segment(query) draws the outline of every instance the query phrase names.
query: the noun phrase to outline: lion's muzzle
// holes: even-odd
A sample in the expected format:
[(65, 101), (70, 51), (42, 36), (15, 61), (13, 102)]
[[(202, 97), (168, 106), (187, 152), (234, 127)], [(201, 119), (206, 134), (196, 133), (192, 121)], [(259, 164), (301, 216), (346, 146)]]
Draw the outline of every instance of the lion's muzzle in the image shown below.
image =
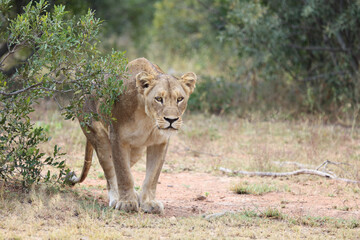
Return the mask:
[(180, 118), (178, 117), (165, 117), (158, 119), (157, 124), (159, 129), (164, 130), (179, 130), (179, 129), (181, 126), (181, 122), (182, 122)]

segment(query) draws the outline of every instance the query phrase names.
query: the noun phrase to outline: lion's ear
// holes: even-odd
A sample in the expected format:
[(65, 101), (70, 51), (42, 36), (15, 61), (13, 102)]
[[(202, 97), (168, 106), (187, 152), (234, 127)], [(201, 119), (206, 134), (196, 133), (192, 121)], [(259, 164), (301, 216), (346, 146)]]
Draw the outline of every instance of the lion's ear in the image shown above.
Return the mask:
[(195, 87), (196, 82), (197, 78), (196, 74), (192, 72), (184, 74), (181, 78), (181, 81), (186, 88), (187, 88), (189, 95), (192, 93)]
[(141, 94), (143, 94), (146, 88), (150, 87), (150, 86), (154, 80), (154, 76), (148, 72), (142, 71), (136, 75), (136, 86), (138, 90)]

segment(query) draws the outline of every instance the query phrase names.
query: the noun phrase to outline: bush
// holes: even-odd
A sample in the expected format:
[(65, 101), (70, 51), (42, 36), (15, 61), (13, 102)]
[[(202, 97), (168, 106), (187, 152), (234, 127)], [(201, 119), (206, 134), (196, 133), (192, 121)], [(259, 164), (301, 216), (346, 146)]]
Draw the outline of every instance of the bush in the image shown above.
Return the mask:
[[(32, 104), (40, 99), (52, 97), (56, 99), (63, 94), (67, 94), (68, 101), (61, 108), (66, 119), (74, 119), (80, 116), (85, 120), (81, 124), (87, 124), (94, 118), (101, 118), (108, 122), (111, 117), (111, 108), (121, 91), (124, 74), (127, 61), (122, 52), (113, 51), (110, 55), (103, 56), (98, 49), (99, 40), (97, 38), (101, 21), (94, 17), (94, 13), (89, 10), (87, 14), (76, 19), (69, 15), (64, 6), (55, 6), (50, 12), (48, 4), (43, 0), (36, 3), (31, 2), (25, 7), (23, 12), (1, 27), (8, 26), (2, 34), (2, 39), (9, 46), (0, 61), (0, 176), (6, 180), (15, 179), (20, 179), (25, 187), (43, 180), (48, 181), (54, 179), (60, 182), (64, 180), (67, 170), (64, 161), (59, 161), (59, 149), (56, 145), (52, 154), (46, 157), (45, 153), (40, 152), (39, 144), (48, 140), (44, 131), (41, 127), (34, 127), (29, 118), (29, 113), (33, 111)], [(83, 115), (81, 109), (86, 94), (91, 94), (97, 97), (101, 102), (102, 115)], [(11, 0), (1, 0), (0, 5), (0, 18), (5, 20), (11, 5)], [(49, 172), (42, 176), (45, 166), (56, 167), (59, 171), (56, 175)], [(15, 73), (8, 72), (9, 68), (16, 69)], [(21, 61), (14, 62), (20, 54)]]
[(241, 97), (243, 89), (241, 84), (234, 82), (227, 81), (222, 77), (217, 77), (203, 76), (197, 85), (195, 90), (188, 102), (189, 107), (190, 111), (199, 111), (209, 113), (220, 114), (229, 112), (229, 111), (238, 109), (241, 102)]
[(360, 3), (355, 1), (338, 1), (334, 0), (328, 1), (284, 1), (280, 0), (270, 1), (237, 0), (230, 6), (227, 18), (226, 30), (222, 32), (222, 37), (237, 45), (236, 52), (241, 59), (250, 58), (253, 64), (248, 67), (252, 71), (256, 71), (260, 78), (275, 84), (274, 79), (280, 79), (283, 85), (287, 84), (292, 86), (298, 96), (296, 104), (310, 112), (318, 111), (330, 113), (336, 113), (346, 105), (356, 106), (359, 100), (358, 82), (360, 56), (359, 52), (360, 32)]

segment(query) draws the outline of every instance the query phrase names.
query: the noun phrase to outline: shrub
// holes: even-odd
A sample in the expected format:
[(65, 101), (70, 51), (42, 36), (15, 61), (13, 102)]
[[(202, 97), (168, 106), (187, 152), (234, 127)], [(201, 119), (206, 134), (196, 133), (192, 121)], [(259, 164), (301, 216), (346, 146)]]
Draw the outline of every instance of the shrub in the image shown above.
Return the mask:
[(196, 89), (189, 100), (188, 104), (191, 111), (200, 111), (210, 113), (220, 114), (228, 112), (232, 110), (238, 109), (241, 102), (242, 91), (243, 89), (241, 84), (236, 82), (227, 81), (222, 77), (217, 77), (203, 76), (197, 85)]
[[(52, 97), (56, 99), (59, 95), (66, 94), (68, 101), (61, 108), (66, 119), (74, 119), (80, 116), (85, 120), (81, 124), (87, 124), (94, 118), (102, 118), (106, 121), (111, 120), (111, 108), (121, 91), (125, 68), (127, 61), (122, 52), (115, 51), (104, 57), (98, 49), (99, 40), (97, 38), (101, 21), (94, 17), (94, 13), (89, 10), (87, 14), (76, 19), (69, 15), (64, 6), (59, 5), (50, 10), (48, 4), (43, 0), (35, 3), (31, 2), (24, 7), (23, 13), (1, 25), (2, 33), (0, 41), (6, 41), (7, 51), (0, 60), (0, 176), (6, 180), (15, 179), (20, 179), (25, 187), (43, 180), (47, 181), (55, 179), (59, 181), (64, 180), (67, 170), (64, 161), (59, 161), (59, 149), (56, 145), (52, 154), (48, 156), (40, 151), (39, 144), (48, 140), (43, 128), (34, 126), (30, 121), (29, 113), (33, 111), (32, 104), (40, 99)], [(101, 116), (82, 114), (81, 110), (85, 94), (92, 94), (101, 100)], [(0, 19), (5, 19), (11, 7), (11, 0), (1, 0), (0, 5)], [(60, 171), (56, 174), (51, 174), (49, 170), (44, 176), (43, 171), (45, 166), (55, 167)], [(13, 73), (8, 69), (16, 69)]]

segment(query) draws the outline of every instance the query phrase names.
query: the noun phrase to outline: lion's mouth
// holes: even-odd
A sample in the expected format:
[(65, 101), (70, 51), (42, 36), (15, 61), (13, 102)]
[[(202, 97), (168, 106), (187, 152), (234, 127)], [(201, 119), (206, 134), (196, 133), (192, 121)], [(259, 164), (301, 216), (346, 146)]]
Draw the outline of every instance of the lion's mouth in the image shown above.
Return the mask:
[(171, 126), (168, 127), (164, 129), (166, 130), (175, 131), (179, 130)]
[(176, 131), (178, 131), (178, 129), (173, 127), (174, 126), (169, 125), (171, 126), (169, 126), (165, 128), (158, 127), (159, 130)]

